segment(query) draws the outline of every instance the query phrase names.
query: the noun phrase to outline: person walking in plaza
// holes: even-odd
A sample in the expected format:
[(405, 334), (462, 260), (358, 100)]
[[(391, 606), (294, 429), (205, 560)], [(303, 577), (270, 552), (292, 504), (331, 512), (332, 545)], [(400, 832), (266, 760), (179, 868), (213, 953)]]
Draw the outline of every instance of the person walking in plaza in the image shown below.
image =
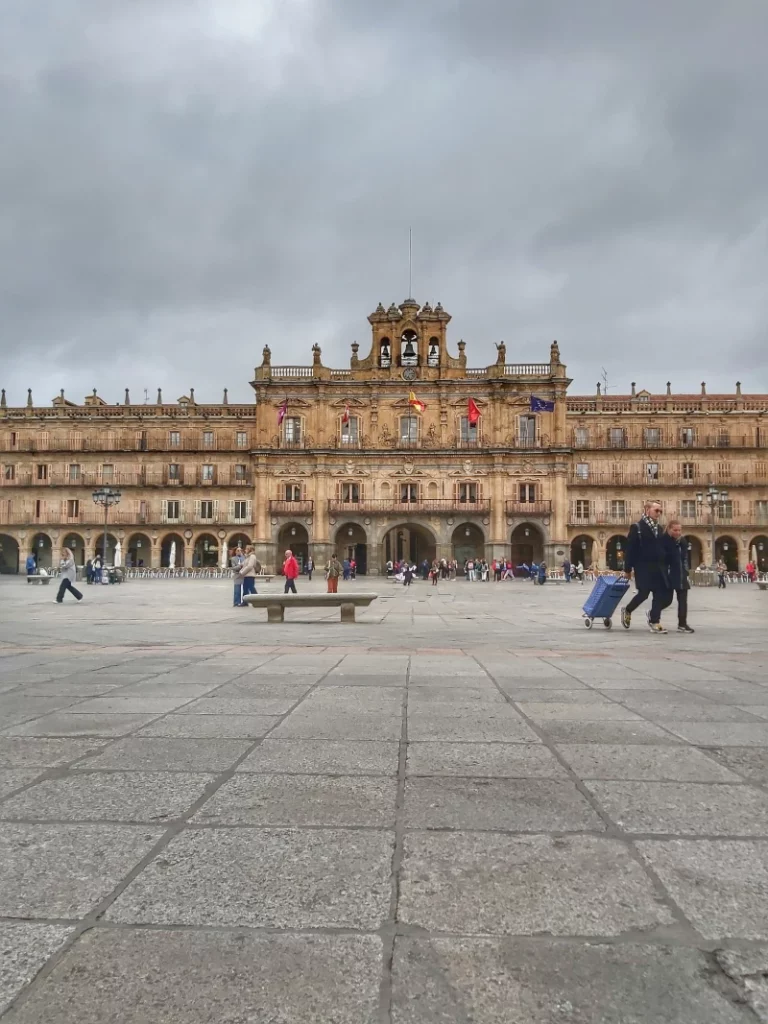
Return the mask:
[(282, 572), (285, 578), (284, 593), (297, 593), (295, 581), (299, 574), (299, 568), (297, 560), (290, 549), (285, 551), (285, 558), (282, 569)]
[(74, 586), (76, 579), (76, 569), (75, 560), (72, 551), (68, 548), (64, 547), (61, 552), (60, 571), (60, 585), (56, 599), (57, 603), (62, 603), (64, 595), (67, 591), (71, 592), (78, 601), (82, 600), (83, 596), (81, 592)]
[(261, 571), (261, 565), (256, 556), (253, 545), (247, 545), (245, 551), (242, 563), (237, 570), (237, 578), (241, 583), (241, 592), (240, 607), (246, 607), (245, 597), (251, 594), (256, 594), (256, 577)]
[(688, 591), (690, 587), (688, 553), (687, 545), (682, 541), (682, 525), (679, 520), (672, 519), (667, 525), (664, 541), (667, 559), (668, 581), (677, 598), (678, 622), (678, 632), (689, 634), (695, 633), (693, 629), (689, 626), (687, 620), (687, 609)]
[(30, 553), (27, 557), (25, 562), (26, 568), (27, 576), (31, 576), (36, 574), (37, 570), (37, 566), (35, 557), (34, 553)]
[(233, 572), (234, 585), (233, 600), (233, 606), (238, 607), (243, 606), (242, 598), (243, 588), (242, 577), (240, 577), (239, 572), (245, 560), (245, 557), (242, 549), (238, 544), (234, 554), (230, 559), (230, 567)]
[(313, 573), (315, 569), (315, 565), (313, 557), (309, 556), (306, 563), (306, 570), (308, 581), (311, 581)]
[(335, 595), (338, 591), (338, 583), (339, 577), (342, 571), (342, 567), (336, 555), (332, 554), (330, 559), (326, 566), (327, 593)]
[(563, 561), (562, 565), (564, 576), (565, 581), (570, 584), (571, 576), (571, 561), (567, 558)]
[(403, 577), (403, 586), (410, 587), (414, 574), (413, 568), (408, 564), (406, 564)]
[(630, 528), (625, 555), (625, 578), (632, 579), (633, 570), (637, 593), (621, 611), (621, 623), (626, 629), (630, 628), (632, 613), (652, 594), (652, 604), (648, 619), (650, 631), (655, 634), (664, 634), (668, 631), (660, 624), (661, 612), (672, 602), (673, 594), (668, 581), (667, 559), (663, 531), (660, 523), (661, 505), (658, 501), (646, 501), (642, 518)]
[(716, 571), (718, 575), (718, 589), (725, 589), (727, 581), (727, 568), (723, 560), (719, 559), (716, 565)]

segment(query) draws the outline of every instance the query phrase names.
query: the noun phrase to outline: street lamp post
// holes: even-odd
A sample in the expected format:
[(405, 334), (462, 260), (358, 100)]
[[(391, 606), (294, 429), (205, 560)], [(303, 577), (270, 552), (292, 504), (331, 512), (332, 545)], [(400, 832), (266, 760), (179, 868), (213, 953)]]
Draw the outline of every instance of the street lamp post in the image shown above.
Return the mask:
[(721, 511), (728, 500), (728, 492), (724, 490), (720, 491), (714, 483), (710, 483), (706, 492), (698, 492), (696, 496), (697, 508), (701, 511), (704, 506), (708, 506), (710, 515), (711, 544), (712, 560), (712, 568), (714, 569), (716, 564), (715, 551), (716, 539), (715, 541), (716, 525), (716, 512)]
[(121, 491), (107, 487), (103, 487), (94, 490), (92, 495), (94, 503), (103, 506), (104, 510), (104, 538), (103, 549), (102, 582), (105, 577), (106, 571), (108, 511), (110, 507), (119, 503), (121, 498)]

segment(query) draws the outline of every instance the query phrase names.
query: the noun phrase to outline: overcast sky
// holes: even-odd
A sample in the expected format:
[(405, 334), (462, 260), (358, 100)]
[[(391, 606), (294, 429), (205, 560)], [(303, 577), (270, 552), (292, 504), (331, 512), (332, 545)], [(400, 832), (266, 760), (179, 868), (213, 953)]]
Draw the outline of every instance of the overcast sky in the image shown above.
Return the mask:
[(23, 404), (30, 386), (37, 404), (48, 404), (61, 387), (78, 402), (95, 386), (108, 401), (121, 401), (127, 385), (135, 403), (161, 386), (168, 401), (195, 387), (198, 401), (252, 398), (248, 383), (268, 341), (276, 364), (311, 362), (311, 345), (320, 342), (326, 365), (347, 366), (353, 339), (367, 352), (370, 311), (408, 295), (408, 226), (414, 233), (413, 292), (417, 301), (441, 302), (452, 315), (451, 348), (463, 336), (471, 367), (495, 361), (494, 342), (505, 339), (509, 361), (544, 360), (555, 337), (578, 392), (592, 392), (604, 366), (614, 391), (627, 391), (631, 380), (658, 392), (669, 378), (677, 391), (722, 390), (768, 391), (768, 113), (768, 2), (748, 0), (362, 0), (3, 0), (0, 39), (0, 380), (11, 404)]

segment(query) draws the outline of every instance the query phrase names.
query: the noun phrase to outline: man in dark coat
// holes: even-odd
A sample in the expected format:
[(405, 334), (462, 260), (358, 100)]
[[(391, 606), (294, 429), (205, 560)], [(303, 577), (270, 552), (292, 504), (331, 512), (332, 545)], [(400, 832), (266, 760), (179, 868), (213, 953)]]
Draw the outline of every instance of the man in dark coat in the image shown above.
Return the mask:
[(650, 631), (656, 634), (664, 634), (668, 631), (662, 626), (660, 620), (662, 610), (671, 603), (673, 596), (668, 577), (667, 558), (664, 540), (664, 532), (659, 522), (661, 504), (655, 501), (646, 501), (644, 507), (644, 515), (630, 529), (625, 556), (625, 576), (630, 580), (634, 571), (637, 594), (621, 611), (622, 626), (629, 629), (632, 613), (652, 594), (652, 604), (648, 619)]
[(682, 538), (682, 525), (679, 520), (672, 519), (668, 524), (664, 538), (664, 544), (667, 557), (668, 580), (671, 588), (677, 596), (678, 620), (678, 632), (690, 634), (695, 632), (687, 623), (687, 606), (688, 590), (690, 586), (689, 577), (688, 549)]

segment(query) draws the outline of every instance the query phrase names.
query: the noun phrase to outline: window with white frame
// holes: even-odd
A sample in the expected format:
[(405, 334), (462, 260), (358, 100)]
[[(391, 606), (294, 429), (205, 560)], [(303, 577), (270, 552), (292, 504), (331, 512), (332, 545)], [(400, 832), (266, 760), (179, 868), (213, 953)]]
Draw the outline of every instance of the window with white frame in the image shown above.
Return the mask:
[(586, 447), (589, 443), (589, 428), (585, 427), (576, 427), (574, 434), (574, 442), (576, 447)]
[(611, 448), (622, 448), (626, 447), (626, 432), (624, 428), (620, 427), (613, 427), (609, 429), (608, 441)]
[(11, 464), (4, 465), (4, 473), (3, 473), (5, 481), (14, 481), (16, 478), (15, 465)]
[(591, 503), (589, 499), (576, 499), (575, 504), (575, 514), (577, 519), (582, 520), (587, 520), (590, 516), (590, 507)]
[(181, 443), (180, 438), (180, 432), (175, 430), (169, 432), (168, 439), (169, 448), (179, 448)]
[(247, 465), (243, 464), (236, 464), (234, 468), (234, 476), (235, 482), (240, 483), (247, 482)]
[(575, 469), (575, 475), (577, 479), (582, 480), (587, 480), (589, 477), (589, 463), (577, 463)]
[(341, 432), (340, 436), (342, 444), (356, 444), (359, 439), (359, 418), (355, 416), (351, 416), (347, 421), (341, 423)]
[(661, 429), (657, 427), (645, 427), (643, 433), (644, 443), (646, 447), (659, 447), (661, 443)]
[(353, 482), (343, 482), (341, 485), (341, 500), (345, 503), (358, 503), (360, 500), (360, 487), (359, 483)]
[(215, 468), (213, 464), (203, 464), (201, 468), (201, 478), (203, 483), (211, 483), (214, 481), (215, 473)]
[(622, 499), (613, 499), (610, 503), (610, 514), (613, 519), (624, 519), (627, 513), (626, 501)]
[(205, 449), (213, 449), (215, 446), (215, 435), (213, 431), (203, 431), (202, 436), (202, 447)]
[(36, 468), (37, 470), (36, 476), (38, 482), (47, 482), (49, 478), (48, 466), (45, 464), (38, 464)]
[(177, 463), (171, 463), (168, 467), (168, 480), (175, 483), (180, 480), (180, 465)]
[(283, 434), (285, 445), (300, 445), (302, 438), (302, 424), (301, 417), (291, 416), (285, 418), (283, 422)]
[(529, 446), (534, 444), (536, 439), (536, 417), (532, 415), (523, 415), (518, 417), (518, 431), (519, 441), (522, 446)]
[(459, 485), (459, 499), (460, 503), (476, 503), (478, 499), (478, 486), (476, 482), (461, 482)]
[(401, 442), (409, 443), (418, 441), (419, 427), (418, 415), (412, 415), (410, 416), (404, 416), (400, 418), (400, 436)]
[(680, 502), (680, 513), (682, 517), (689, 519), (695, 519), (697, 514), (697, 505), (695, 499), (685, 499)]
[(768, 500), (761, 500), (755, 500), (755, 514), (758, 522), (762, 524), (763, 523), (768, 522)]
[(101, 469), (101, 478), (102, 482), (107, 483), (114, 481), (114, 464), (102, 464)]
[(401, 484), (400, 497), (400, 501), (403, 503), (413, 503), (418, 502), (418, 484), (407, 483), (405, 484)]
[(181, 502), (178, 500), (169, 500), (163, 503), (166, 507), (165, 521), (169, 522), (178, 522), (181, 517)]
[(81, 466), (78, 464), (69, 464), (69, 470), (68, 475), (70, 483), (79, 483), (81, 476)]
[(646, 463), (646, 479), (649, 481), (659, 481), (659, 464), (654, 462)]
[(249, 508), (250, 502), (246, 500), (234, 500), (233, 505), (233, 516), (235, 521), (240, 522), (248, 521), (249, 517)]
[(460, 439), (463, 444), (471, 444), (476, 442), (478, 438), (478, 423), (470, 423), (468, 416), (462, 416), (460, 420)]
[(68, 520), (73, 520), (78, 518), (80, 509), (79, 506), (79, 500), (75, 499), (69, 499), (66, 504), (66, 512)]
[(284, 494), (285, 500), (290, 502), (295, 501), (301, 501), (301, 485), (297, 483), (286, 483), (284, 489)]
[(237, 431), (235, 436), (236, 444), (236, 448), (248, 448), (248, 435), (246, 431)]
[(201, 521), (212, 521), (214, 517), (214, 500), (201, 500), (199, 503), (199, 514)]
[(519, 486), (519, 501), (522, 503), (532, 503), (536, 501), (536, 485), (532, 483), (521, 483)]
[(693, 446), (695, 443), (695, 429), (691, 427), (685, 427), (680, 429), (680, 437), (681, 445), (685, 447)]
[(695, 478), (695, 464), (688, 462), (682, 464), (681, 476), (684, 481), (693, 481)]

